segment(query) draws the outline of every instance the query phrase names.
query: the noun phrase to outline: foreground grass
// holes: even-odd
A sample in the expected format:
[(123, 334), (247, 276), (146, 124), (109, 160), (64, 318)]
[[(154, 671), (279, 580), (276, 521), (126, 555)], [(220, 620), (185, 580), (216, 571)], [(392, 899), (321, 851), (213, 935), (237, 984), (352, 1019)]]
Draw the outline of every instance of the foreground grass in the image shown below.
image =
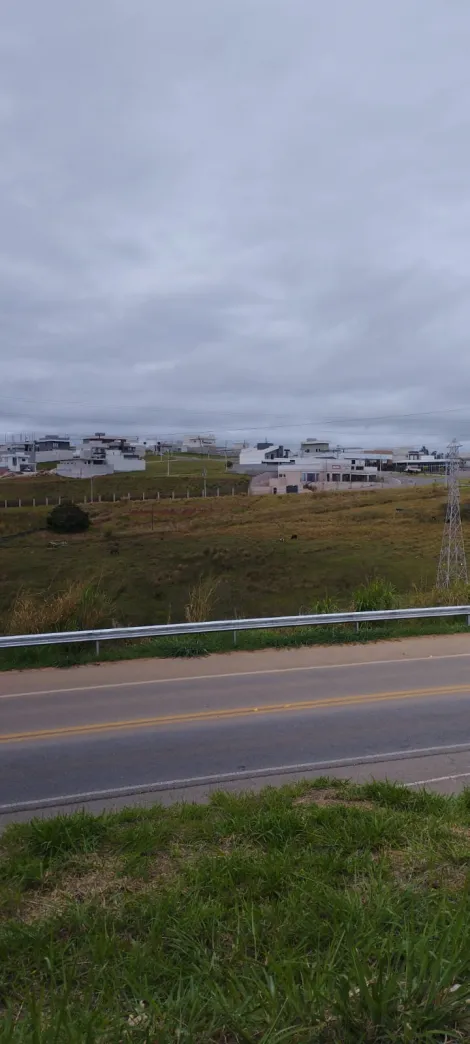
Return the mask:
[(209, 1044), (314, 1044), (373, 1042), (454, 1042), (470, 1038), (470, 974), (468, 869), (470, 864), (470, 791), (452, 799), (377, 782), (360, 787), (337, 781), (319, 780), (252, 795), (217, 794), (207, 806), (154, 807), (98, 816), (83, 814), (13, 826), (3, 835), (0, 863), (0, 973), (1, 1041), (46, 1043), (125, 1042)]

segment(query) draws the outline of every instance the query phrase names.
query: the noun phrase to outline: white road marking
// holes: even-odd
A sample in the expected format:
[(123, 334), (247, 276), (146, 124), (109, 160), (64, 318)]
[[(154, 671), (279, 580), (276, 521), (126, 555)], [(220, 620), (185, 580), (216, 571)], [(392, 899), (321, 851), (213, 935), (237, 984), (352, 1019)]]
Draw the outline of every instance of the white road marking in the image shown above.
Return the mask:
[(304, 672), (343, 669), (347, 668), (379, 666), (394, 664), (399, 665), (441, 660), (469, 658), (470, 653), (445, 654), (437, 656), (430, 655), (421, 657), (397, 659), (371, 660), (338, 664), (329, 664), (267, 669), (202, 675), (197, 675), (134, 681), (102, 683), (48, 690), (37, 690), (14, 693), (0, 694), (0, 699), (11, 699), (35, 696), (49, 696), (80, 692), (137, 687), (188, 682), (208, 681)]
[[(149, 793), (223, 784), (232, 781), (245, 780), (282, 775), (296, 775), (307, 772), (323, 772), (329, 769), (353, 767), (391, 762), (458, 752), (470, 752), (470, 743), (436, 747), (418, 748), (309, 763), (278, 766), (267, 768), (241, 770), (204, 776), (199, 776), (132, 785), (80, 793), (46, 797), (0, 805), (0, 816), (15, 812), (72, 805)], [(410, 784), (403, 785), (423, 785), (422, 783)], [(453, 777), (441, 777), (445, 779)]]
[(458, 773), (449, 775), (411, 782), (404, 784), (408, 787), (415, 787), (424, 786), (428, 784), (436, 783), (470, 777), (470, 772), (463, 773)]

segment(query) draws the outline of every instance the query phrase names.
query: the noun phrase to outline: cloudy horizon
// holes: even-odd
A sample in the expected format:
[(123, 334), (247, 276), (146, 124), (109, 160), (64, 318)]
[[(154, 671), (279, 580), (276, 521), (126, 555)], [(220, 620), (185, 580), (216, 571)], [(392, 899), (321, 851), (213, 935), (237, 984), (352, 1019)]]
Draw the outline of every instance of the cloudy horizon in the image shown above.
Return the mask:
[(292, 0), (176, 0), (170, 5), (153, 0), (86, 0), (72, 9), (59, 0), (21, 0), (3, 11), (0, 32), (0, 287), (1, 345), (0, 432), (121, 430), (139, 433), (214, 431), (223, 439), (272, 437), (288, 443), (307, 436), (387, 445), (470, 441), (470, 306), (469, 81), (470, 9), (467, 0), (398, 0), (394, 3)]

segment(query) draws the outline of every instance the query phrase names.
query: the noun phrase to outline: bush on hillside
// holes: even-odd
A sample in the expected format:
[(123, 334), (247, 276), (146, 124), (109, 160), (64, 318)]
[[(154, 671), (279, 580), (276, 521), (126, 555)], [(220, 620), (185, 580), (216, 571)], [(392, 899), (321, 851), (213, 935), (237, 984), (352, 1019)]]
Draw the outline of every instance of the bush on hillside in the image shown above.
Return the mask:
[(65, 501), (54, 507), (47, 518), (47, 524), (49, 528), (56, 532), (67, 533), (81, 532), (87, 530), (91, 524), (89, 515), (78, 505), (70, 501)]
[(397, 593), (395, 587), (388, 581), (380, 577), (376, 577), (367, 581), (359, 586), (354, 593), (353, 604), (353, 611), (358, 612), (367, 612), (379, 610), (389, 610), (397, 607)]

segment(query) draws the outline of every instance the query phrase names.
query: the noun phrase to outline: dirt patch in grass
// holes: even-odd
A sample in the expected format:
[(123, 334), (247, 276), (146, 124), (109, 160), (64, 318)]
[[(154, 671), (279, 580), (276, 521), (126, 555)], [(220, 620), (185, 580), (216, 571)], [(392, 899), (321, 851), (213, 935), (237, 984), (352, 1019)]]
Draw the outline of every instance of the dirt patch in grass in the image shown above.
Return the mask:
[(346, 795), (340, 791), (333, 789), (314, 789), (294, 800), (294, 805), (305, 806), (312, 805), (316, 805), (320, 807), (335, 806), (340, 806), (358, 808), (362, 810), (374, 810), (376, 806), (371, 802), (366, 800), (348, 799)]
[(469, 867), (459, 862), (436, 860), (432, 852), (427, 855), (418, 856), (411, 850), (392, 850), (385, 853), (386, 858), (391, 868), (393, 879), (401, 885), (407, 887), (412, 886), (420, 890), (424, 888), (459, 892), (465, 887), (469, 874)]

